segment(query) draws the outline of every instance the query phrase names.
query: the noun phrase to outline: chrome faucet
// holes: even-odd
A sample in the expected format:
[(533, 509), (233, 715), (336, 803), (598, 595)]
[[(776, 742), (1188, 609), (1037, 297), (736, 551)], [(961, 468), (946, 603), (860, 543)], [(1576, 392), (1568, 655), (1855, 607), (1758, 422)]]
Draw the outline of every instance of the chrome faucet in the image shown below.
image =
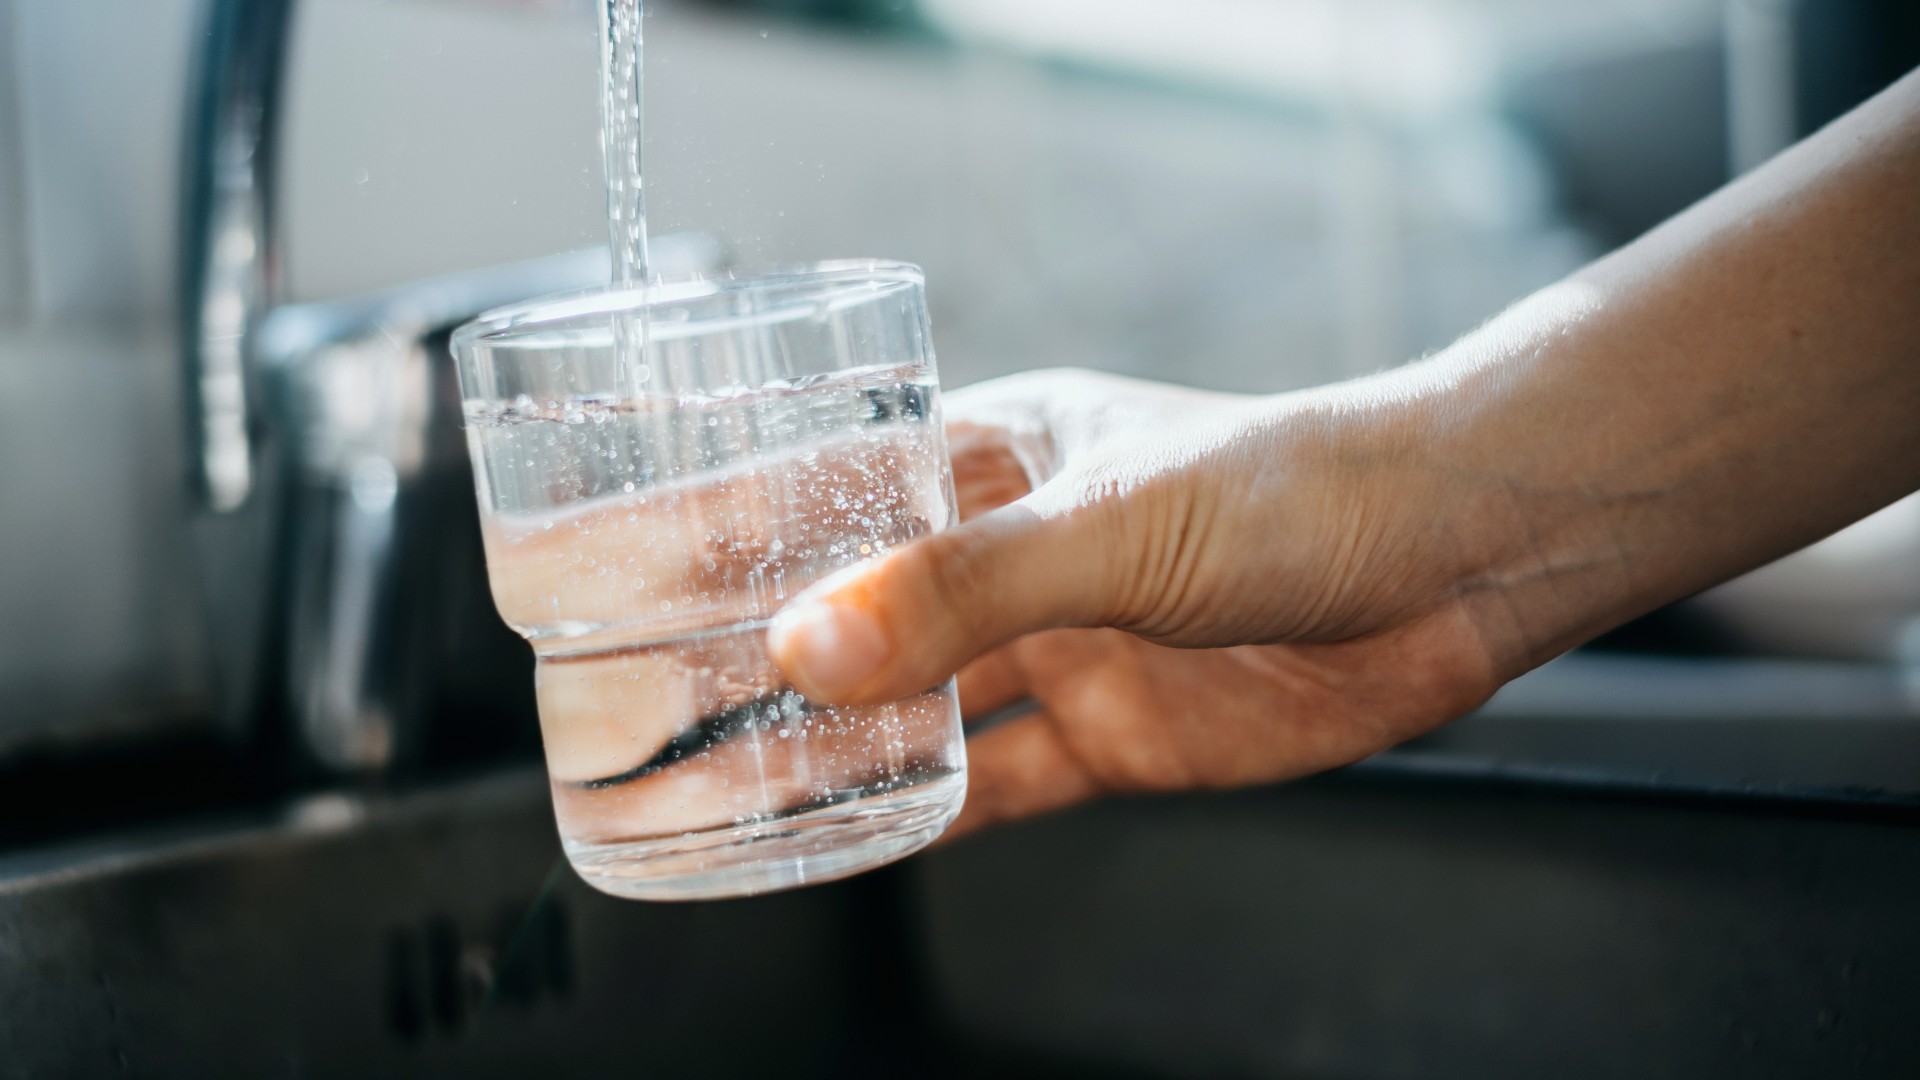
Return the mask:
[(256, 466), (253, 431), (260, 393), (251, 357), (260, 323), (279, 295), (279, 259), (274, 204), (281, 93), (294, 0), (215, 0), (207, 5), (186, 159), (181, 322), (193, 446), (193, 478), (208, 507), (223, 513), (240, 509), (254, 491)]
[[(203, 0), (204, 35), (192, 94), (183, 207), (182, 350), (191, 433), (191, 482), (203, 507), (202, 553), (224, 709), (235, 726), (278, 717), (308, 763), (331, 773), (379, 773), (404, 758), (436, 702), (428, 683), (446, 686), (449, 669), (497, 678), (516, 695), (530, 695), (525, 649), (488, 611), (470, 474), (459, 435), (460, 405), (446, 346), (447, 330), (484, 310), (533, 295), (593, 287), (610, 277), (604, 248), (407, 285), (370, 296), (318, 305), (283, 306), (275, 208), (281, 89), (297, 11), (295, 0)], [(717, 269), (723, 260), (717, 244), (696, 236), (662, 238), (655, 264), (674, 273)]]
[(255, 349), (260, 325), (277, 296), (279, 260), (273, 205), (280, 95), (293, 10), (293, 0), (203, 0), (199, 13), (201, 32), (189, 89), (182, 196), (179, 328), (187, 423), (188, 487), (202, 509), (196, 536), (216, 682), (214, 699), (225, 726), (258, 741), (275, 718), (279, 620), (275, 616), (279, 488), (261, 491), (262, 389)]

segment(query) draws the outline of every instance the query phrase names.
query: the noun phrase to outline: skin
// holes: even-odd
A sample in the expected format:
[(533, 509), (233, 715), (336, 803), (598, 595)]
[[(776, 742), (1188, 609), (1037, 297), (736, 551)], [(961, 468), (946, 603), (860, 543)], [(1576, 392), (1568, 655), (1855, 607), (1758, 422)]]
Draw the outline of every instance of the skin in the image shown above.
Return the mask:
[(1615, 625), (1795, 550), (1920, 487), (1920, 72), (1806, 141), (1614, 254), (1520, 303), (1434, 358), (1363, 380), (1269, 398), (1212, 394), (1079, 372), (1033, 373), (956, 392), (947, 403), (963, 524), (816, 586), (781, 613), (768, 638), (774, 659), (808, 696), (849, 704), (890, 700), (959, 673), (968, 716), (1031, 698), (1036, 711), (973, 738), (968, 803), (956, 832), (1053, 810), (1101, 796), (1273, 782), (1353, 762), (1472, 710), (1505, 682)]

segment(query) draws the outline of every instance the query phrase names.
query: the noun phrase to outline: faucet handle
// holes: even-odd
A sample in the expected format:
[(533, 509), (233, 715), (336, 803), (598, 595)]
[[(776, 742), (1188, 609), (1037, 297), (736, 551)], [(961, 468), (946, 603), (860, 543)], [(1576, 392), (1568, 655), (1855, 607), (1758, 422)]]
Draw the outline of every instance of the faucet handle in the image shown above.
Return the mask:
[[(437, 586), (421, 577), (422, 567), (442, 567), (461, 549), (478, 546), (471, 477), (465, 452), (437, 453), (460, 421), (453, 367), (445, 351), (447, 330), (491, 308), (538, 295), (604, 286), (610, 266), (606, 249), (594, 249), (423, 281), (359, 298), (278, 309), (261, 324), (258, 343), (278, 427), (289, 440), (293, 470), (285, 549), (290, 556), (285, 697), (307, 758), (328, 772), (365, 774), (384, 771), (416, 741), (423, 683), (432, 676), (436, 617), (449, 588), (486, 595), (487, 585), (476, 553), (470, 577)], [(661, 238), (667, 265), (679, 271), (715, 271), (725, 261), (719, 244), (697, 233)], [(500, 627), (508, 647), (525, 649)]]
[(434, 428), (452, 421), (435, 413), (436, 383), (451, 380), (451, 368), (434, 345), (453, 324), (530, 293), (589, 288), (607, 279), (606, 253), (589, 251), (423, 281), (357, 299), (280, 308), (262, 322), (258, 336), (259, 359), (268, 379), (275, 426), (289, 440), (292, 493), (283, 546), (288, 558), (286, 703), (304, 758), (327, 773), (374, 774), (392, 765), (410, 734), (412, 684), (419, 676), (407, 654), (414, 643), (398, 627), (424, 599), (405, 579), (403, 551), (446, 544), (469, 522), (432, 520), (413, 509)]

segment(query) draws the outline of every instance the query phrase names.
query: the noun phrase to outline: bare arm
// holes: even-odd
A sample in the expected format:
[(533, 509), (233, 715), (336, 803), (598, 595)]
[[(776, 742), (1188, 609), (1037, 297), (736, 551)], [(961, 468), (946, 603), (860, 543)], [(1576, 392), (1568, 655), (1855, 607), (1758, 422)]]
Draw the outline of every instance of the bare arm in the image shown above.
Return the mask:
[(1241, 784), (1283, 778), (1355, 760), (1470, 710), (1506, 680), (1623, 621), (1800, 547), (1920, 486), (1920, 75), (1912, 75), (1839, 122), (1617, 253), (1521, 303), (1433, 359), (1371, 378), (1272, 399), (1214, 395), (1074, 373), (1018, 377), (953, 395), (955, 461), (967, 523), (816, 588), (785, 611), (772, 632), (774, 655), (804, 691), (823, 698), (872, 702), (916, 691), (962, 668), (963, 701), (974, 712), (1031, 696), (1039, 712), (975, 739), (971, 823), (1030, 814), (1107, 792)]
[(1450, 384), (1415, 394), (1434, 444), (1481, 480), (1510, 488), (1530, 543), (1492, 558), (1481, 608), (1512, 675), (1633, 616), (1794, 550), (1920, 487), (1920, 76), (1910, 76), (1861, 109), (1624, 249), (1540, 294), (1452, 348), (1425, 377)]

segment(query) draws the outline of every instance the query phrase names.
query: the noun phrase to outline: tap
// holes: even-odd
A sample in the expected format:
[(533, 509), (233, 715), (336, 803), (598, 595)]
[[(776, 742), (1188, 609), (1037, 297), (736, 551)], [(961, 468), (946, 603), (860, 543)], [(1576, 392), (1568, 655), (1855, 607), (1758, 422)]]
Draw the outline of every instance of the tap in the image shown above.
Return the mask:
[[(420, 742), (422, 726), (450, 692), (480, 699), (531, 695), (525, 648), (491, 617), (448, 337), (449, 329), (489, 308), (535, 295), (594, 287), (609, 280), (609, 253), (598, 249), (463, 273), (330, 303), (287, 305), (282, 294), (276, 211), (281, 89), (296, 25), (296, 0), (202, 0), (203, 35), (191, 90), (182, 214), (181, 351), (190, 433), (191, 486), (201, 510), (201, 567), (223, 710), (232, 726), (293, 747), (302, 766), (334, 774), (370, 774), (389, 769)], [(661, 238), (655, 264), (670, 273), (718, 270), (726, 255), (711, 238), (690, 234)], [(503, 679), (499, 695), (451, 685), (460, 680)]]
[(278, 298), (280, 261), (273, 205), (280, 115), (280, 100), (294, 0), (214, 0), (207, 4), (194, 98), (190, 105), (181, 245), (183, 251), (181, 320), (192, 448), (192, 478), (200, 495), (215, 512), (235, 512), (249, 500), (256, 481), (255, 432), (259, 391), (250, 355), (263, 314)]
[(524, 647), (498, 632), (481, 604), (465, 604), (486, 635), (477, 640), (492, 660), (462, 662), (455, 643), (469, 634), (446, 626), (441, 609), (486, 596), (470, 470), (460, 432), (462, 412), (447, 343), (450, 329), (483, 311), (532, 295), (606, 283), (610, 266), (605, 250), (589, 250), (419, 282), (344, 301), (275, 307), (262, 317), (249, 349), (267, 389), (264, 420), (282, 439), (285, 504), (279, 516), (282, 576), (275, 639), (279, 644), (277, 700), (306, 759), (333, 773), (375, 773), (405, 758), (434, 704), (427, 689), (450, 663), (490, 677), (525, 672)]
[(280, 262), (273, 203), (282, 86), (294, 0), (202, 0), (197, 13), (201, 30), (189, 83), (182, 166), (178, 328), (186, 416), (189, 507), (194, 507), (198, 583), (216, 682), (212, 688), (219, 717), (238, 741), (259, 742), (271, 734), (276, 662), (276, 528), (281, 491), (271, 484), (263, 491), (261, 470), (273, 457), (263, 449), (271, 434), (260, 422), (263, 391), (254, 352), (258, 328), (278, 295)]

